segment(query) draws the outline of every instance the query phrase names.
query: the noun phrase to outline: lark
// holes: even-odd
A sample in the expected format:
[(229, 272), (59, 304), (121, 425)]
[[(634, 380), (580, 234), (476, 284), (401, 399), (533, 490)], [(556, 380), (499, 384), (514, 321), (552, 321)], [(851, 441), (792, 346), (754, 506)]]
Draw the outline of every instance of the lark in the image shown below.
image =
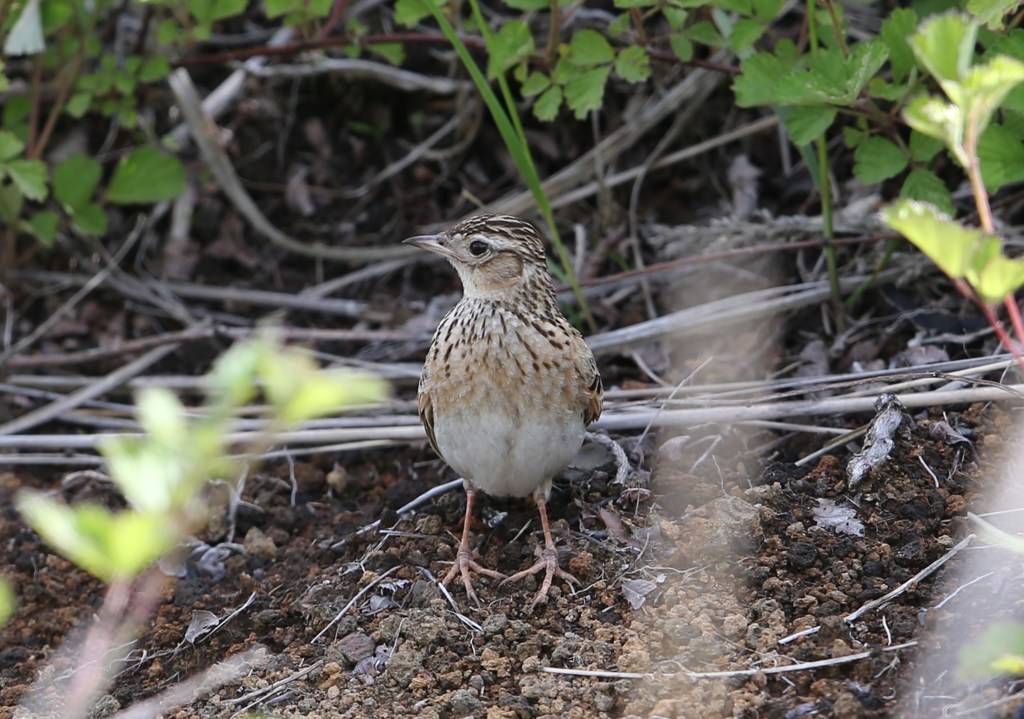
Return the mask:
[[(442, 582), (445, 586), (460, 575), (468, 597), (479, 604), (472, 580), (473, 572), (509, 583), (543, 571), (544, 578), (530, 608), (545, 600), (555, 576), (575, 585), (579, 581), (560, 567), (546, 511), (553, 477), (568, 465), (581, 447), (586, 426), (600, 416), (604, 392), (595, 359), (582, 336), (561, 313), (547, 268), (543, 240), (533, 225), (513, 216), (486, 215), (470, 218), (437, 235), (410, 238), (404, 242), (445, 257), (457, 271), (463, 286), (463, 298), (442, 320), (432, 339), (419, 385), (419, 415), (431, 446), (463, 479), (467, 495), (463, 532), (454, 563)], [(469, 545), (472, 515), (477, 490), (498, 497), (533, 497), (539, 512), (545, 545), (534, 565), (510, 576), (479, 565)]]

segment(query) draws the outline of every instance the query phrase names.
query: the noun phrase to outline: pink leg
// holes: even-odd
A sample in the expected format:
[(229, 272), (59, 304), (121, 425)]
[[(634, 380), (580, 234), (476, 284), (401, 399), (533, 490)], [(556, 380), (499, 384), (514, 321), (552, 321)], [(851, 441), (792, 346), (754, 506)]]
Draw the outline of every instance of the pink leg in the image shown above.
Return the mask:
[(536, 563), (530, 567), (506, 578), (502, 583), (513, 582), (544, 570), (545, 577), (530, 607), (531, 612), (539, 602), (545, 601), (554, 577), (560, 577), (571, 584), (580, 583), (575, 577), (558, 566), (558, 560), (557, 551), (551, 533), (546, 508), (546, 499), (542, 490), (537, 490), (534, 494), (534, 499), (537, 505), (540, 516), (545, 542), (545, 547)]
[(442, 581), (442, 584), (446, 586), (460, 573), (468, 596), (479, 605), (479, 600), (473, 588), (471, 577), (471, 570), (494, 579), (504, 579), (505, 575), (483, 567), (476, 562), (469, 544), (472, 513), (476, 491), (467, 481), (465, 484), (467, 496), (463, 533), (454, 563)]

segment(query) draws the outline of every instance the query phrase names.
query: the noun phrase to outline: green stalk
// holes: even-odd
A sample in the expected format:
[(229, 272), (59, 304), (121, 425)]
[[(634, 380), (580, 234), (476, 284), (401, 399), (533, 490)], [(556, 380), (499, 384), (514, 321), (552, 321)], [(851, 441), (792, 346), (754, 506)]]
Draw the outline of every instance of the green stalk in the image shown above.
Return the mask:
[[(821, 200), (821, 211), (823, 226), (824, 249), (831, 288), (833, 315), (837, 328), (842, 329), (845, 323), (842, 298), (839, 279), (835, 246), (832, 242), (834, 238), (833, 212), (827, 150), (826, 134), (824, 130), (821, 135), (815, 142), (818, 162), (818, 175), (817, 182)], [(818, 42), (815, 18), (816, 0), (807, 0), (808, 50), (812, 56), (818, 52)]]
[[(564, 244), (559, 235), (550, 203), (542, 188), (540, 179), (526, 140), (525, 132), (507, 80), (503, 72), (497, 78), (504, 100), (504, 106), (494, 92), (485, 76), (447, 18), (433, 2), (426, 2), (428, 7), (446, 38), (452, 45), (484, 100), (507, 148), (547, 224), (567, 281), (571, 288), (585, 320), (592, 331), (596, 331), (596, 323), (584, 297)], [(483, 17), (476, 0), (469, 1), (475, 19), (481, 29), (487, 48), (491, 47), (493, 36)]]

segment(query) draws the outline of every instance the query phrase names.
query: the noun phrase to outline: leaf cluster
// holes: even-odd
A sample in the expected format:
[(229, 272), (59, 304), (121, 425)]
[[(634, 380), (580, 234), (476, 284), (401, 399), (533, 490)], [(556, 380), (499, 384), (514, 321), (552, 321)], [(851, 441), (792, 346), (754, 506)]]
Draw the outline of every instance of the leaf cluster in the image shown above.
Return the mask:
[(320, 370), (309, 356), (296, 349), (286, 349), (268, 332), (250, 341), (237, 344), (219, 359), (208, 377), (208, 399), (199, 419), (192, 419), (174, 394), (163, 388), (146, 388), (137, 397), (137, 412), (144, 434), (107, 439), (101, 446), (113, 482), (123, 494), (130, 507), (116, 512), (93, 502), (70, 506), (42, 492), (23, 491), (15, 502), (26, 520), (53, 548), (105, 582), (134, 578), (206, 520), (208, 508), (202, 498), (202, 489), (210, 479), (235, 477), (243, 456), (230, 457), (231, 426), (241, 408), (261, 396), (269, 406), (267, 416), (269, 427), (261, 438), (264, 445), (272, 441), (273, 433), (358, 403), (376, 402), (387, 394), (385, 384), (372, 376), (334, 370)]

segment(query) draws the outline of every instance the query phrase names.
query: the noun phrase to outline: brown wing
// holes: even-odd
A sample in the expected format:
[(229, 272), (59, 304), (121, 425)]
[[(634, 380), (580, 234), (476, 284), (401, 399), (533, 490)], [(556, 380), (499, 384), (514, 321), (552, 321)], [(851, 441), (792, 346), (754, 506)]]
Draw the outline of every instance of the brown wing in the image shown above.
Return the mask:
[(443, 460), (443, 456), (438, 448), (435, 436), (434, 427), (434, 412), (431, 394), (426, 387), (427, 376), (425, 370), (420, 382), (418, 397), (418, 408), (420, 421), (424, 428), (430, 445)]
[(579, 348), (577, 366), (581, 379), (580, 402), (582, 406), (582, 414), (586, 426), (600, 418), (603, 406), (603, 387), (600, 375), (593, 355), (582, 336), (578, 336), (577, 343)]

